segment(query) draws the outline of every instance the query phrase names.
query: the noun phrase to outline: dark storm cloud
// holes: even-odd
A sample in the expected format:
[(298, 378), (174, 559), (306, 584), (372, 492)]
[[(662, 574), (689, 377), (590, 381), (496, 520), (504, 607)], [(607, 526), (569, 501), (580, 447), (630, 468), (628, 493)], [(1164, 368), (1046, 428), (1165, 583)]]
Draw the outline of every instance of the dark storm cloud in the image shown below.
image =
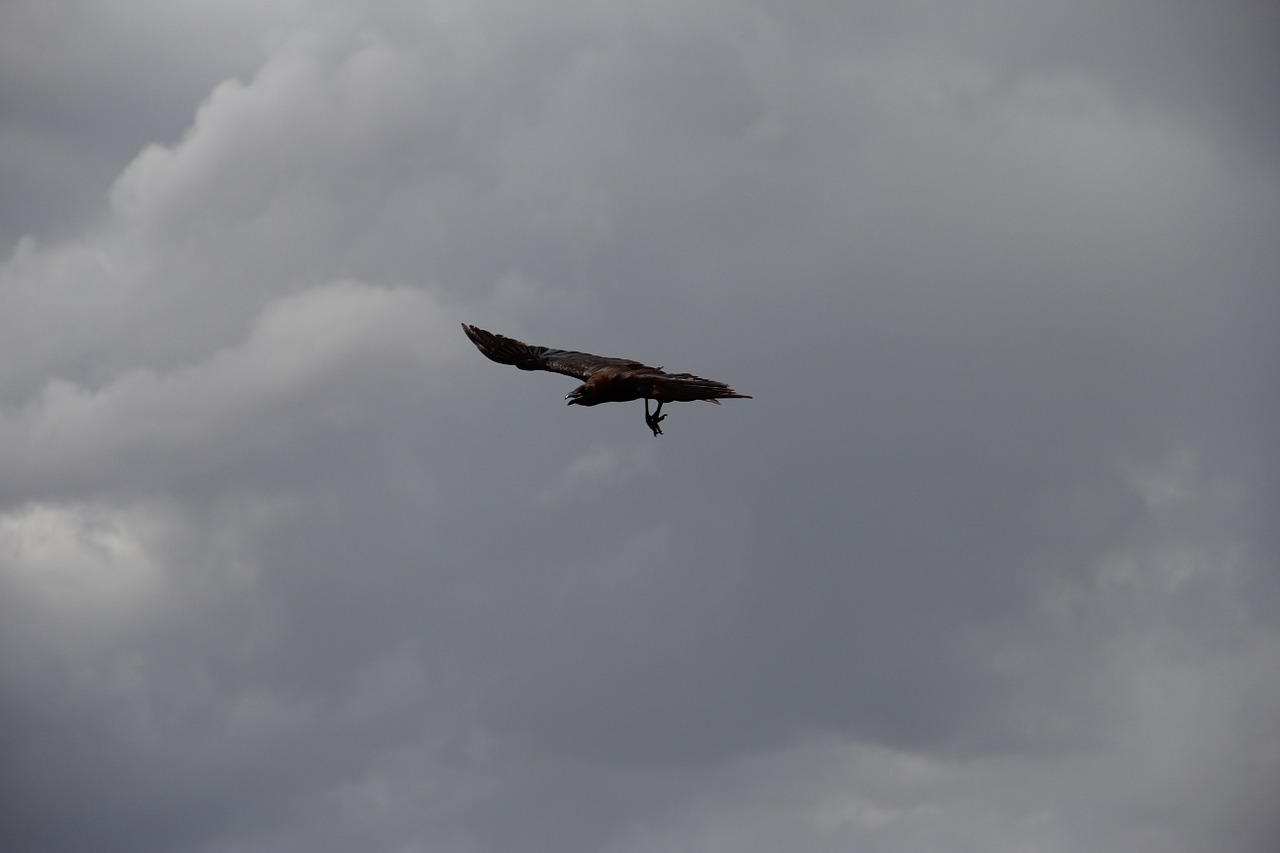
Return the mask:
[[(201, 11), (239, 46), (228, 57), (175, 50), (189, 26), (141, 3), (103, 12), (113, 56), (145, 56), (83, 78), (29, 53), (12, 60), (45, 83), (10, 84), (17, 124), (40, 139), (84, 137), (80, 168), (99, 171), (133, 145), (109, 189), (75, 191), (101, 215), (82, 220), (52, 185), (15, 233), (29, 233), (0, 268), (0, 754), (0, 836), (31, 850), (603, 850), (680, 849), (1267, 850), (1280, 758), (1274, 753), (1275, 543), (1261, 509), (1277, 489), (1270, 382), (1277, 338), (1276, 171), (1264, 144), (1267, 10), (1225, 5), (1221, 16), (1136, 2), (1115, 6), (676, 4), (419, 5), (389, 2)], [(457, 328), (462, 320), (543, 344), (625, 356), (725, 379), (756, 399), (676, 407), (662, 439), (650, 438), (637, 405), (567, 410), (565, 377), (517, 372), (480, 359)], [(86, 19), (9, 9), (14, 29), (75, 46)], [(153, 78), (166, 94), (121, 108), (135, 123), (72, 106)]]

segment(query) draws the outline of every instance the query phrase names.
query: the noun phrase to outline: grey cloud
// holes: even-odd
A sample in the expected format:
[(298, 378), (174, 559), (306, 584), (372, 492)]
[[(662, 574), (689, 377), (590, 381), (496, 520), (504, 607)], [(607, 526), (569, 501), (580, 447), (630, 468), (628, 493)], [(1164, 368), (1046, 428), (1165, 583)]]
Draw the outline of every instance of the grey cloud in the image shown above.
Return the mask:
[[(38, 216), (5, 210), (26, 234), (0, 268), (0, 753), (0, 834), (22, 849), (246, 850), (1043, 849), (1266, 851), (1277, 775), (1268, 669), (1277, 647), (1275, 539), (1264, 510), (1275, 493), (1276, 172), (1258, 134), (1271, 103), (1252, 87), (1266, 13), (1231, 5), (1219, 26), (1249, 35), (1234, 52), (1212, 45), (1199, 12), (1117, 7), (704, 4), (423, 7), (419, 4), (290, 3), (201, 13), (244, 41), (226, 57), (174, 50), (191, 24), (155, 12), (155, 30), (129, 31), (150, 65), (108, 64), (100, 79), (68, 77), (36, 56), (18, 57), (51, 87), (18, 85), (22, 131), (55, 142), (84, 127), (83, 170), (114, 175), (75, 195), (99, 215), (71, 215), (63, 187), (39, 191)], [(544, 344), (628, 356), (726, 379), (756, 399), (676, 407), (661, 440), (644, 430), (638, 404), (568, 410), (565, 377), (520, 373), (476, 357), (460, 320)], [(68, 104), (140, 78), (165, 76), (163, 97), (123, 106), (119, 125)], [(65, 19), (45, 37), (73, 46), (86, 32)], [(13, 6), (12, 24), (40, 29), (34, 6)]]
[(110, 183), (145, 144), (175, 142), (190, 123), (192, 107), (223, 79), (250, 74), (262, 60), (273, 30), (297, 26), (299, 9), (292, 4), (248, 4), (232, 9), (223, 4), (195, 2), (166, 5), (121, 0), (88, 6), (62, 5), (16, 0), (0, 10), (3, 49), (0, 57), (0, 138), (4, 139), (1, 174), (7, 203), (0, 215), (0, 243), (7, 252), (24, 234), (69, 239), (101, 219)]

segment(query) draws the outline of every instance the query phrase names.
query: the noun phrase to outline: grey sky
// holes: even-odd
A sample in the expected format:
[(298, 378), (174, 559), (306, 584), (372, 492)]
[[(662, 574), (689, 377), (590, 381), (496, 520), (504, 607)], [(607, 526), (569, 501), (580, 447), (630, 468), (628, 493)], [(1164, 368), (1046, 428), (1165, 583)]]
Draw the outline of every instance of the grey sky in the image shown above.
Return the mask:
[[(1280, 16), (1269, 2), (897, 3), (304, 2), (54, 4), (27, 0), (0, 8), (0, 849), (28, 851), (757, 851), (1266, 853), (1280, 840), (1280, 557), (1277, 365), (1280, 361)], [(460, 321), (542, 344), (635, 358), (727, 381), (755, 400), (675, 405), (656, 440), (635, 403), (580, 410), (563, 406), (571, 379), (498, 367), (474, 351)]]

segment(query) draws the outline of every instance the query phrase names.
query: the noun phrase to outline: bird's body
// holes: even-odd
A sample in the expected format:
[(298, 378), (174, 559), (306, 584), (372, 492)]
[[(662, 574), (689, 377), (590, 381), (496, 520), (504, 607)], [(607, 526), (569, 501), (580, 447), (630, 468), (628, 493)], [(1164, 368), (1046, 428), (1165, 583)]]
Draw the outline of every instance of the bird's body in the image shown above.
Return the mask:
[[(484, 355), (495, 362), (512, 365), (524, 370), (544, 370), (578, 378), (583, 382), (566, 397), (570, 405), (592, 406), (608, 402), (623, 402), (641, 399), (646, 400), (646, 423), (656, 436), (662, 432), (658, 424), (667, 416), (660, 414), (663, 403), (702, 400), (718, 403), (719, 399), (751, 397), (735, 392), (728, 384), (688, 374), (668, 374), (660, 367), (655, 368), (633, 360), (598, 356), (586, 353), (534, 346), (464, 324), (464, 332)], [(648, 400), (657, 401), (657, 411), (649, 414)]]

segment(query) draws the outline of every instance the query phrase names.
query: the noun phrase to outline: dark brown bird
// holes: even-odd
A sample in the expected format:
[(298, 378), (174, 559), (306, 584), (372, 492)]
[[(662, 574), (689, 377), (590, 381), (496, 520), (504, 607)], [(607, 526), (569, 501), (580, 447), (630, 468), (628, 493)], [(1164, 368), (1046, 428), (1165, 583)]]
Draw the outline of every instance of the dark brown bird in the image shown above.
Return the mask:
[[(465, 333), (485, 356), (498, 363), (513, 365), (523, 370), (542, 370), (571, 376), (584, 382), (565, 397), (569, 405), (593, 406), (602, 403), (645, 399), (645, 422), (655, 436), (662, 434), (660, 422), (668, 416), (660, 413), (666, 402), (704, 400), (719, 404), (719, 398), (751, 398), (736, 392), (726, 384), (688, 374), (667, 374), (661, 367), (656, 368), (628, 359), (604, 357), (581, 352), (560, 350), (530, 345), (462, 323)], [(657, 408), (650, 414), (649, 400), (657, 401)]]

